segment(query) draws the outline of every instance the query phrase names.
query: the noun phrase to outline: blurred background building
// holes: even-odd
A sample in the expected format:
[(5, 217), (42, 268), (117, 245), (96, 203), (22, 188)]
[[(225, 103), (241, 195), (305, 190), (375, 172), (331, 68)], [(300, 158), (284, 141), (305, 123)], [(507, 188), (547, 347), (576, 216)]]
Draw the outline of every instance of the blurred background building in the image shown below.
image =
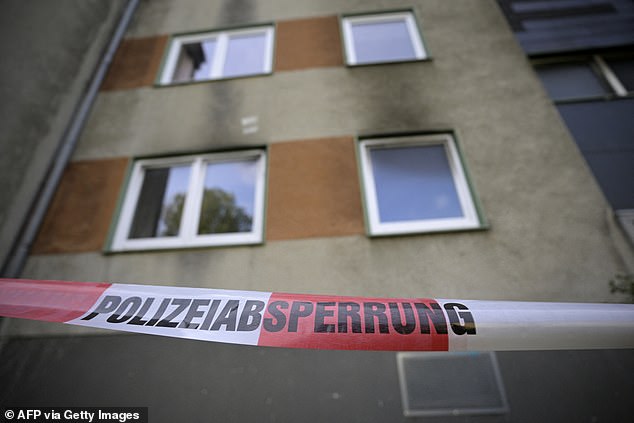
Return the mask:
[[(634, 273), (632, 214), (634, 208), (633, 85), (634, 5), (626, 0), (493, 1), (449, 2), (440, 0), (288, 1), (68, 1), (52, 2), (3, 2), (0, 124), (5, 130), (0, 152), (4, 200), (0, 206), (0, 251), (4, 277), (113, 282), (340, 295), (591, 302), (624, 302), (629, 296), (611, 293), (609, 281)], [(148, 406), (151, 421), (565, 421), (614, 422), (633, 419), (633, 351), (544, 351), (444, 355), (266, 349), (124, 334), (13, 319), (2, 319), (1, 405), (80, 406)]]

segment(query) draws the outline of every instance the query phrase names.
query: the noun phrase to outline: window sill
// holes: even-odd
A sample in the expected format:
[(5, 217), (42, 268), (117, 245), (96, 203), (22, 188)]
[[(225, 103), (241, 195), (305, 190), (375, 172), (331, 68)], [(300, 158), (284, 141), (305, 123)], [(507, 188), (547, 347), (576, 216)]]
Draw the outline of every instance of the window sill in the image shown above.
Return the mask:
[(375, 66), (390, 65), (394, 65), (412, 63), (430, 62), (434, 60), (431, 56), (419, 59), (411, 59), (390, 61), (386, 61), (366, 63), (354, 64), (346, 63), (346, 68), (361, 68)]
[(139, 253), (143, 254), (150, 253), (179, 253), (204, 250), (217, 249), (248, 247), (261, 247), (265, 245), (265, 240), (259, 240), (259, 241), (236, 243), (220, 244), (198, 245), (191, 245), (178, 247), (174, 246), (164, 247), (152, 247), (126, 248), (115, 248), (107, 247), (102, 250), (102, 254), (107, 256), (131, 254)]
[(184, 86), (213, 83), (217, 82), (239, 80), (251, 78), (263, 77), (272, 76), (274, 72), (268, 72), (262, 73), (245, 75), (226, 77), (220, 78), (208, 79), (185, 81), (174, 82), (166, 83), (156, 82), (152, 85), (156, 88), (162, 88)]
[(410, 232), (388, 233), (380, 233), (376, 234), (368, 232), (366, 235), (371, 239), (376, 239), (396, 237), (409, 237), (413, 236), (436, 235), (460, 233), (475, 232), (485, 232), (490, 230), (491, 226), (487, 223), (472, 227), (448, 228), (433, 230), (413, 230)]

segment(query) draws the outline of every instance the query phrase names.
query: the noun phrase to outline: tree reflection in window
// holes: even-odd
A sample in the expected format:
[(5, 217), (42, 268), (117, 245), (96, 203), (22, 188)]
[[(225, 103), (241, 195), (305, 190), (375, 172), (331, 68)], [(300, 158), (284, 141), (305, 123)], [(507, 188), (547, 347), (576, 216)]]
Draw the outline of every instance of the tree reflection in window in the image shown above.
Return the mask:
[(113, 245), (114, 250), (166, 248), (182, 248), (192, 246), (231, 245), (260, 243), (262, 239), (262, 226), (265, 168), (265, 151), (252, 149), (235, 152), (210, 153), (197, 156), (185, 156), (139, 160), (135, 165), (128, 191), (129, 198), (123, 204), (121, 222), (114, 236)]
[(254, 158), (248, 160), (211, 162), (206, 164), (203, 195), (198, 228), (198, 234), (230, 233), (237, 232), (251, 232), (255, 197), (255, 186), (257, 167), (257, 162)]
[[(198, 228), (198, 234), (230, 233), (237, 232), (250, 232), (252, 225), (252, 217), (243, 208), (238, 206), (234, 195), (221, 189), (217, 188), (215, 189), (206, 189), (203, 194), (200, 218)], [(172, 202), (165, 207), (161, 226), (164, 232), (160, 235), (166, 236), (177, 235), (180, 225), (185, 197), (184, 193), (174, 196)]]
[(252, 217), (243, 208), (238, 206), (234, 195), (223, 190), (218, 188), (214, 189), (207, 189), (204, 191), (198, 230), (199, 234), (225, 233), (238, 232), (250, 232), (252, 225)]
[(172, 202), (165, 207), (162, 220), (163, 236), (177, 236), (179, 231), (185, 199), (186, 198), (185, 194), (178, 194), (173, 197)]

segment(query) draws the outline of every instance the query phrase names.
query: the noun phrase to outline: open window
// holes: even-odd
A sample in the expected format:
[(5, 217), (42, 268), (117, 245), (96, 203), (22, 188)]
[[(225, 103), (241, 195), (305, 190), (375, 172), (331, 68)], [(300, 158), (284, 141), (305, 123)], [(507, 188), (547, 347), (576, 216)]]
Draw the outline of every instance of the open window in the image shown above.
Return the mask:
[(160, 80), (161, 84), (166, 85), (170, 84), (267, 74), (272, 71), (273, 40), (273, 26), (262, 26), (252, 28), (174, 36), (170, 42)]
[(265, 154), (263, 150), (244, 151), (154, 159), (138, 160), (133, 167), (112, 244), (113, 251), (243, 244), (262, 243), (265, 176)]
[(634, 56), (630, 55), (611, 55), (574, 56), (570, 58), (551, 58), (539, 61), (535, 65), (535, 69), (541, 81), (551, 98), (555, 101), (562, 101), (617, 98), (622, 97), (631, 97), (634, 90)]

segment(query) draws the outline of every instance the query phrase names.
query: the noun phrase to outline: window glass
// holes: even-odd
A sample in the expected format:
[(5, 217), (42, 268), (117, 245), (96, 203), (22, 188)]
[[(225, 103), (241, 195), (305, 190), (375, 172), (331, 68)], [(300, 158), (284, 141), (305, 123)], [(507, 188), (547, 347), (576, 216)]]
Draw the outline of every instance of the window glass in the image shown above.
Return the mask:
[[(616, 53), (620, 56), (604, 56), (597, 54), (592, 56), (592, 62), (565, 63), (554, 65), (536, 66), (537, 71), (552, 98), (555, 100), (557, 108), (585, 158), (611, 207), (615, 210), (633, 208), (634, 204), (631, 185), (623, 182), (634, 180), (633, 122), (634, 100), (631, 95), (634, 90), (634, 58), (627, 52)], [(559, 59), (563, 61), (572, 59), (564, 56)], [(576, 99), (578, 101), (558, 101), (556, 100)]]
[(602, 96), (611, 92), (605, 84), (594, 71), (590, 63), (565, 63), (567, 64), (545, 65), (541, 65), (536, 67), (537, 72), (550, 97), (554, 100)]
[(183, 208), (187, 192), (190, 170), (190, 166), (176, 166), (167, 168), (146, 169), (130, 232), (129, 238), (140, 238), (174, 236), (178, 235), (180, 227)]
[(257, 163), (253, 160), (248, 161), (216, 163), (207, 164), (203, 190), (203, 194), (198, 231), (199, 234), (204, 234), (238, 232), (248, 232), (252, 229), (255, 195), (255, 184), (257, 168)]
[(634, 136), (634, 118), (634, 98), (620, 98), (609, 101), (597, 101), (562, 104), (556, 105), (559, 111), (585, 158), (593, 171), (595, 177), (602, 188), (605, 196), (613, 209), (634, 209)]
[(366, 139), (360, 142), (361, 153), (360, 160), (363, 190), (370, 235), (382, 235), (462, 229), (470, 229), (480, 227), (480, 221), (455, 142), (450, 134), (435, 134), (390, 138)]
[(415, 59), (416, 55), (405, 20), (401, 19), (392, 21), (369, 23), (352, 23), (352, 28), (354, 47), (356, 55), (357, 63), (372, 63), (384, 61), (394, 61), (411, 59)]
[(230, 36), (223, 72), (224, 77), (240, 76), (261, 73), (264, 68), (265, 64), (266, 38), (265, 34), (256, 34), (252, 35)]
[(447, 157), (443, 145), (420, 146), (391, 148), (374, 148), (370, 150), (377, 199), (379, 207), (379, 217), (382, 222), (403, 221), (463, 216), (460, 203)]

